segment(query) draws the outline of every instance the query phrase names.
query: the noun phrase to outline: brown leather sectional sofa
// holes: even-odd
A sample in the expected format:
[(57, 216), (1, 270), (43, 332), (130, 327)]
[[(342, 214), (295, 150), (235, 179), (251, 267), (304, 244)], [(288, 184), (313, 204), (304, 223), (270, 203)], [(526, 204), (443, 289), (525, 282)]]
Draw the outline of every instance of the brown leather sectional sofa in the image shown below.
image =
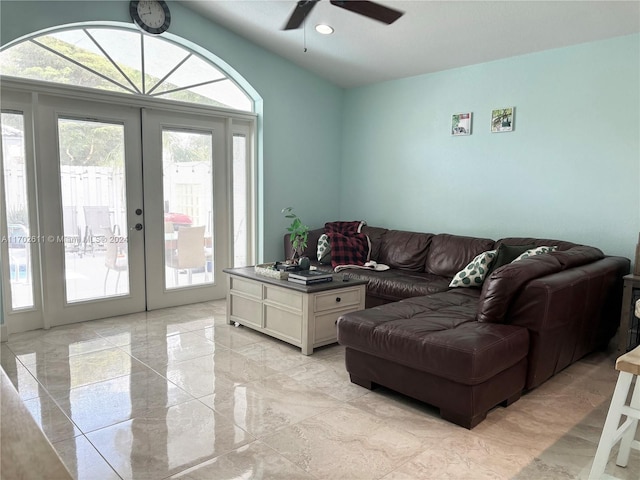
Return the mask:
[[(388, 271), (346, 270), (349, 276), (368, 279), (366, 309), (344, 315), (338, 320), (338, 342), (345, 346), (346, 366), (352, 382), (370, 389), (381, 385), (438, 407), (443, 418), (471, 429), (485, 418), (489, 410), (499, 404), (506, 406), (583, 356), (608, 344), (619, 324), (623, 276), (629, 272), (630, 262), (627, 258), (606, 256), (596, 248), (556, 240), (528, 238), (506, 238), (498, 240), (451, 235), (410, 232), (364, 226), (363, 231), (372, 241), (371, 259), (390, 266)], [(555, 252), (526, 258), (493, 270), (480, 287), (449, 288), (452, 277), (480, 253), (498, 248), (502, 245), (558, 246)], [(311, 232), (306, 253), (313, 260), (318, 237), (323, 233), (319, 229)], [(290, 248), (285, 237), (285, 251)], [(318, 265), (323, 270), (331, 266)]]

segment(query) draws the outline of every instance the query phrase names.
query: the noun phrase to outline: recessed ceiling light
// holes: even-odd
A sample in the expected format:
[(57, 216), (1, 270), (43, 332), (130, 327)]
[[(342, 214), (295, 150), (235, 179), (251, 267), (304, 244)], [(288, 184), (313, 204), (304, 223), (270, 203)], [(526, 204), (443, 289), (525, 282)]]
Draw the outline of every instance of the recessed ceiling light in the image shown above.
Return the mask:
[(324, 35), (328, 35), (333, 34), (334, 30), (331, 26), (323, 24), (319, 24), (315, 26), (315, 30), (319, 33)]

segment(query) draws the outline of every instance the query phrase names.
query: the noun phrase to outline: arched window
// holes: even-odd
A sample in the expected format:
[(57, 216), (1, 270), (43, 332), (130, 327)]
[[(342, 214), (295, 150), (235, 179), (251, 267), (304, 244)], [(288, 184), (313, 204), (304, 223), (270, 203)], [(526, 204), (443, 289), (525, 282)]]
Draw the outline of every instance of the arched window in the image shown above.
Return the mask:
[[(142, 308), (160, 308), (150, 302), (153, 289), (164, 302), (170, 290), (189, 289), (190, 301), (209, 300), (223, 293), (224, 283), (216, 280), (225, 266), (245, 266), (254, 263), (256, 246), (255, 140), (257, 92), (228, 65), (196, 46), (168, 36), (153, 36), (125, 27), (98, 25), (68, 25), (16, 41), (0, 49), (0, 72), (2, 79), (0, 178), (0, 237), (48, 239), (43, 248), (19, 242), (0, 246), (0, 252), (10, 265), (0, 272), (1, 283), (8, 286), (2, 311), (11, 313), (10, 332), (43, 327), (44, 317), (53, 324), (102, 315), (92, 302), (104, 309), (116, 305), (122, 311), (122, 295), (134, 300), (135, 284), (145, 300), (127, 310), (130, 314)], [(120, 258), (126, 258), (126, 275), (149, 269), (144, 275), (131, 276), (107, 290), (108, 276), (82, 274), (81, 270), (106, 252), (92, 228), (94, 209), (109, 213), (97, 222), (126, 239), (127, 248), (135, 244), (128, 232), (144, 230), (145, 238), (161, 238), (154, 254), (151, 240), (143, 242), (143, 253), (129, 256), (122, 249)], [(178, 249), (175, 236), (188, 225), (204, 229), (204, 265), (193, 268), (185, 283), (179, 276), (188, 271), (174, 268), (167, 261)], [(62, 267), (43, 271), (43, 256)], [(36, 180), (40, 174), (50, 180), (40, 185)], [(184, 297), (175, 296), (175, 304), (184, 302)], [(83, 291), (68, 283), (78, 281)], [(161, 280), (154, 288), (150, 279)], [(147, 255), (157, 260), (143, 262)], [(75, 308), (75, 319), (67, 314)], [(65, 289), (57, 288), (63, 278)], [(138, 216), (130, 222), (131, 212)]]
[(44, 81), (154, 97), (251, 112), (253, 111), (253, 101), (239, 86), (222, 71), (195, 53), (177, 44), (159, 37), (132, 30), (98, 26), (62, 30), (27, 39), (0, 52), (0, 72), (5, 75)]

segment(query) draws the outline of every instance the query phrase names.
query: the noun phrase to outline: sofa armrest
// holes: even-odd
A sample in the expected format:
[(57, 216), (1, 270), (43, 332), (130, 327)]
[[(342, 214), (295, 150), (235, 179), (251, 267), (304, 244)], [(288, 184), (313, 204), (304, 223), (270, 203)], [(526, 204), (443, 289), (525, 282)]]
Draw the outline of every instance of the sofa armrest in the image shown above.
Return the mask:
[(620, 257), (606, 257), (596, 261), (534, 279), (526, 284), (510, 303), (505, 319), (506, 323), (527, 328), (530, 335), (530, 349), (527, 382), (528, 389), (538, 386), (553, 375), (590, 352), (606, 346), (619, 326), (623, 276), (629, 272), (630, 264), (628, 259)]
[(531, 257), (502, 266), (491, 273), (488, 279), (484, 282), (478, 306), (477, 320), (483, 322), (504, 323), (506, 314), (513, 300), (520, 290), (529, 282), (540, 277), (562, 271), (568, 270), (596, 262), (605, 257), (601, 250), (593, 247), (579, 245), (565, 250), (561, 250), (547, 254)]
[(562, 266), (555, 258), (549, 255), (538, 255), (505, 265), (495, 270), (484, 282), (478, 304), (477, 318), (478, 322), (497, 323), (506, 323), (506, 316), (510, 303), (520, 289), (528, 282), (536, 278), (560, 271)]

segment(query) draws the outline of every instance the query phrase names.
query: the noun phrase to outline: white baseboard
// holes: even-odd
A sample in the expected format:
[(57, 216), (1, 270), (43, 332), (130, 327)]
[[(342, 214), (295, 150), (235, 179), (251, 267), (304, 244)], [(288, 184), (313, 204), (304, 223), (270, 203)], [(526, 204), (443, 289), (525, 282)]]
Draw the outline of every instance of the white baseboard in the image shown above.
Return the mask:
[(6, 342), (8, 339), (8, 330), (6, 324), (1, 324), (0, 327), (0, 342)]

